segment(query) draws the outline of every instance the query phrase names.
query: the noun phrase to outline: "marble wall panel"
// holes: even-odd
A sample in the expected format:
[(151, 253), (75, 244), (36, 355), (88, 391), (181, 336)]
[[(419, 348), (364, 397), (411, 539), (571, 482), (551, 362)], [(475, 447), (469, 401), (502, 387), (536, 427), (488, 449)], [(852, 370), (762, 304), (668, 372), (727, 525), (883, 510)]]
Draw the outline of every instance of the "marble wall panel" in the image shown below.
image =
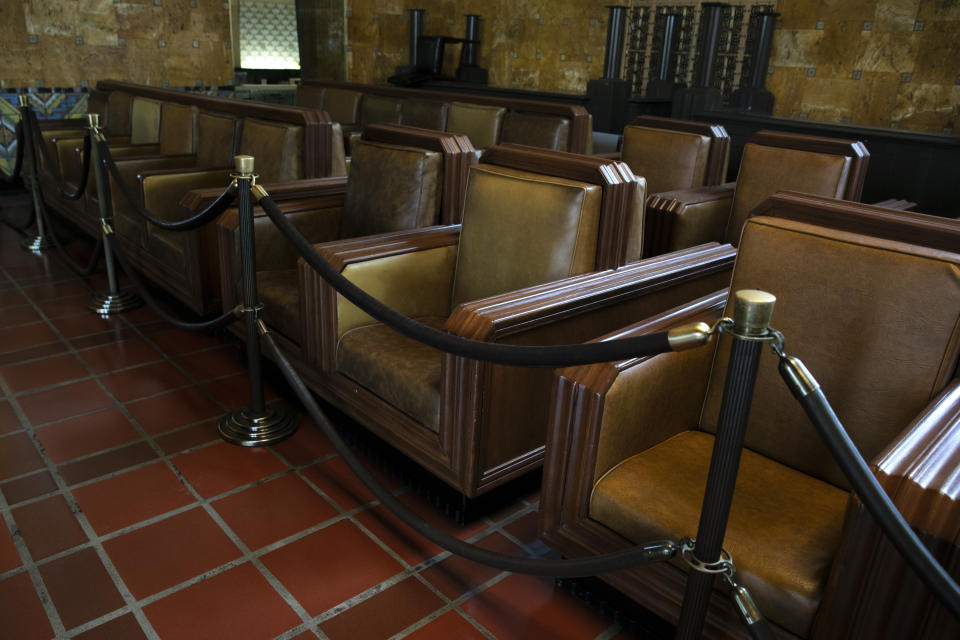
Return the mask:
[(189, 0), (161, 0), (159, 5), (152, 0), (86, 0), (79, 2), (56, 0), (4, 1), (0, 7), (0, 39), (4, 44), (0, 59), (0, 87), (75, 87), (109, 78), (156, 85), (193, 86), (197, 80), (213, 85), (228, 84), (233, 76), (229, 50), (230, 36), (229, 14), (221, 1), (205, 0), (191, 8)]

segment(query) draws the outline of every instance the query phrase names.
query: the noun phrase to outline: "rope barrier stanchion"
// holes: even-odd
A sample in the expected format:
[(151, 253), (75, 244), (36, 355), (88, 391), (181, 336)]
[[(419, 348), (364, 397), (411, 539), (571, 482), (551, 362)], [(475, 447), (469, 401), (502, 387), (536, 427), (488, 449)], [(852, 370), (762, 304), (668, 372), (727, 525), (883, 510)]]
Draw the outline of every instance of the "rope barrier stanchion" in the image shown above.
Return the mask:
[[(97, 191), (104, 259), (108, 280), (108, 290), (91, 294), (87, 308), (100, 315), (110, 315), (125, 312), (142, 306), (143, 301), (135, 292), (128, 290), (120, 290), (118, 284), (112, 246), (112, 241), (114, 234), (109, 187), (98, 145), (91, 146), (91, 158)], [(105, 141), (99, 126), (99, 114), (92, 113), (87, 115), (91, 138), (98, 142)]]
[(47, 170), (56, 182), (57, 189), (67, 200), (79, 200), (84, 194), (88, 180), (90, 165), (90, 154), (91, 140), (89, 127), (83, 136), (82, 159), (82, 165), (79, 184), (73, 192), (68, 191), (53, 159), (42, 138), (38, 121), (35, 112), (30, 110), (30, 124), (33, 134), (34, 149), (39, 148), (41, 152), (41, 156)]
[[(775, 301), (773, 294), (755, 290), (739, 290), (735, 295), (733, 321), (727, 323), (734, 340), (731, 351), (719, 417), (696, 539), (692, 550), (682, 555), (693, 570), (689, 573), (676, 638), (680, 640), (695, 640), (700, 639), (717, 573), (728, 573), (732, 587), (733, 563), (722, 547), (730, 511), (763, 342), (771, 336), (769, 323)], [(748, 627), (768, 625), (748, 596), (744, 588), (737, 586), (732, 593)], [(720, 570), (710, 569), (719, 566)]]
[(31, 108), (29, 104), (29, 96), (25, 94), (18, 94), (18, 104), (21, 116), (21, 125), (23, 134), (24, 156), (29, 155), (30, 187), (37, 229), (37, 235), (28, 238), (21, 243), (22, 248), (38, 253), (52, 247), (53, 243), (46, 231), (44, 217), (39, 213), (43, 204), (40, 191), (39, 176), (38, 151), (31, 122)]
[(273, 444), (293, 434), (297, 427), (296, 413), (283, 406), (266, 406), (264, 399), (260, 346), (260, 333), (268, 331), (259, 316), (262, 306), (257, 292), (252, 189), (257, 189), (259, 193), (265, 193), (255, 181), (253, 156), (238, 155), (234, 157), (236, 189), (238, 205), (242, 278), (242, 307), (246, 328), (246, 343), (250, 392), (250, 405), (234, 411), (224, 416), (219, 423), (219, 433), (224, 440), (242, 446), (263, 446)]

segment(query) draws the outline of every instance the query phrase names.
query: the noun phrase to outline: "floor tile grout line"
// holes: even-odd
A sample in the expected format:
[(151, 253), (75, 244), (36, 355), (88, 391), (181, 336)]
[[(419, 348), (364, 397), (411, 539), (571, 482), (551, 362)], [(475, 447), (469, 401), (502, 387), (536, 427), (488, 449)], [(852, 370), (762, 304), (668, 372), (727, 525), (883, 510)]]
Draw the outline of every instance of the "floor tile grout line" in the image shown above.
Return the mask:
[[(125, 584), (103, 547), (96, 539), (96, 533), (58, 470), (37, 440), (32, 428), (27, 427), (32, 441), (57, 486), (61, 489), (83, 531), (91, 541), (91, 545), (129, 610), (134, 616), (148, 640), (161, 640)], [(19, 414), (19, 418), (25, 426), (30, 424), (17, 398), (9, 396), (9, 389), (5, 381), (0, 378), (0, 388)], [(67, 344), (70, 353), (77, 357), (77, 352), (70, 341), (66, 340), (56, 326), (46, 318), (45, 314), (33, 303), (37, 312), (44, 318), (51, 330)], [(96, 382), (114, 403), (122, 406), (98, 378)], [(9, 273), (0, 266), (0, 271), (9, 278)], [(23, 291), (19, 284), (15, 283), (22, 295)], [(142, 430), (139, 424), (134, 423), (134, 427)], [(81, 358), (81, 363), (89, 368)], [(131, 418), (127, 411), (127, 419)]]

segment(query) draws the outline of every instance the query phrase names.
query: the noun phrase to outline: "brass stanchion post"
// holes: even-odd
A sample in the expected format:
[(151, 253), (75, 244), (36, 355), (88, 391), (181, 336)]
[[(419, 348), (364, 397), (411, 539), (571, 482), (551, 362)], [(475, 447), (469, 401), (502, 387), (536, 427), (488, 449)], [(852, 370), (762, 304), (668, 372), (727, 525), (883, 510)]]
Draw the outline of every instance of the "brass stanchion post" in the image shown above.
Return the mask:
[[(734, 341), (731, 349), (719, 418), (697, 534), (691, 557), (683, 556), (694, 570), (689, 573), (676, 638), (680, 640), (696, 640), (701, 637), (715, 578), (721, 572), (710, 568), (727, 563), (732, 567), (730, 560), (722, 557), (722, 545), (728, 521), (755, 383), (761, 350), (769, 334), (769, 324), (776, 298), (769, 293), (755, 290), (739, 290), (735, 295), (733, 326), (731, 331)], [(752, 627), (751, 616), (758, 615), (754, 608), (745, 617)], [(742, 596), (735, 591), (734, 597), (740, 607)]]
[(255, 186), (254, 160), (252, 156), (239, 155), (234, 158), (236, 172), (231, 176), (237, 181), (237, 191), (243, 295), (242, 299), (247, 342), (246, 342), (250, 387), (250, 405), (229, 413), (222, 418), (219, 424), (219, 433), (224, 440), (241, 446), (261, 446), (273, 444), (291, 435), (297, 428), (296, 414), (285, 407), (265, 406), (262, 379), (260, 343), (260, 333), (268, 331), (258, 316), (261, 309), (257, 290), (253, 216), (253, 205), (251, 189)]
[(18, 94), (18, 103), (21, 116), (21, 130), (24, 138), (19, 142), (24, 144), (24, 158), (29, 154), (30, 180), (30, 187), (37, 228), (37, 235), (22, 241), (21, 248), (36, 252), (40, 252), (53, 246), (53, 242), (46, 232), (44, 218), (41, 211), (43, 205), (39, 182), (40, 177), (38, 155), (39, 151), (34, 144), (34, 132), (31, 125), (29, 99), (28, 94)]
[(118, 285), (111, 244), (114, 234), (109, 186), (97, 143), (105, 140), (99, 126), (99, 114), (89, 113), (87, 117), (91, 140), (91, 157), (90, 162), (94, 172), (101, 226), (102, 242), (108, 282), (108, 290), (92, 294), (87, 304), (88, 309), (101, 315), (108, 315), (125, 312), (140, 307), (143, 303), (142, 299), (134, 292), (130, 290), (121, 291)]

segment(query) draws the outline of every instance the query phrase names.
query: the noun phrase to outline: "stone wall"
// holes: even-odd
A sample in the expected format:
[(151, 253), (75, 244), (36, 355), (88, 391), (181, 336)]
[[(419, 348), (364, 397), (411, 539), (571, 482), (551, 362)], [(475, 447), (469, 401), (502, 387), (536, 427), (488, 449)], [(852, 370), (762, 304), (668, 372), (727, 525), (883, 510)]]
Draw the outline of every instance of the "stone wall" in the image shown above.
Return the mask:
[(3, 0), (0, 4), (0, 87), (62, 87), (93, 86), (99, 79), (117, 79), (160, 86), (224, 85), (232, 81), (228, 2), (217, 0), (135, 0), (118, 2), (114, 0)]

